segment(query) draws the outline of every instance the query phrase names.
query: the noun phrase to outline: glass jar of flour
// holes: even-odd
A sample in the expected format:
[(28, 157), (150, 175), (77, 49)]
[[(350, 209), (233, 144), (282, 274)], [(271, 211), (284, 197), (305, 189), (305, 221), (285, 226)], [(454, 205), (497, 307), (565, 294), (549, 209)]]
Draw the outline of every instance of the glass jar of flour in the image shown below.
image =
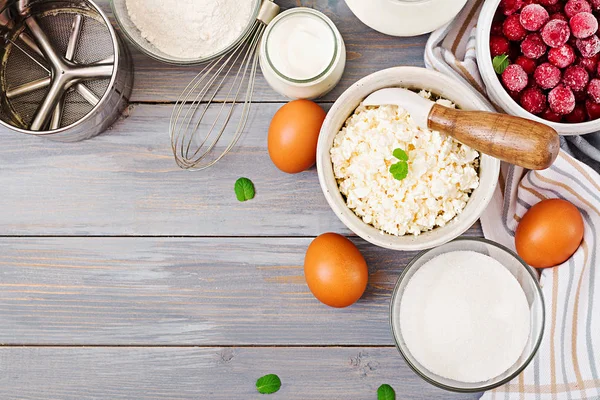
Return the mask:
[(346, 61), (346, 49), (342, 36), (332, 21), (322, 13), (308, 8), (300, 7), (288, 10), (279, 15), (269, 24), (261, 42), (260, 55), (260, 65), (264, 76), (271, 87), (280, 94), (293, 99), (315, 99), (323, 96), (333, 89), (339, 82), (344, 72)]

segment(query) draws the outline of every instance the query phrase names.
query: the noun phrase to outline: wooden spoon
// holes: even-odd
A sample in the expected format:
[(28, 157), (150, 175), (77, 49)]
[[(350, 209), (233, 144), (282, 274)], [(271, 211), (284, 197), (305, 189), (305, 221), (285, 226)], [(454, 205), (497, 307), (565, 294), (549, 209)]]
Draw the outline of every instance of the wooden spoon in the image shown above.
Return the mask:
[(400, 88), (386, 88), (373, 93), (364, 100), (363, 104), (368, 106), (395, 105), (401, 107), (407, 111), (419, 127), (439, 131), (453, 137), (464, 144), (483, 153), (502, 160), (528, 169), (541, 170), (550, 167), (558, 156), (560, 148), (560, 141), (557, 132), (551, 127), (541, 123), (518, 117), (498, 113), (479, 111), (466, 111), (445, 107), (422, 97), (412, 91)]

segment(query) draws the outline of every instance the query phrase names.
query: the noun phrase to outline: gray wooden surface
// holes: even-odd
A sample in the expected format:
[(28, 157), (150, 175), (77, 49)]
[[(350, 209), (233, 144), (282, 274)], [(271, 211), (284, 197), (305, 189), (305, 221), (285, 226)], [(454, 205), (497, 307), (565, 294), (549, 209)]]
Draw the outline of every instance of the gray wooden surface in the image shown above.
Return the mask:
[[(321, 193), (315, 169), (291, 177), (278, 171), (270, 162), (265, 145), (269, 120), (285, 100), (270, 90), (261, 77), (248, 130), (233, 153), (206, 173), (181, 172), (172, 161), (167, 130), (172, 101), (199, 69), (168, 66), (152, 61), (133, 49), (136, 75), (133, 103), (120, 121), (107, 133), (87, 142), (66, 145), (0, 130), (0, 395), (0, 399), (263, 399), (254, 390), (255, 379), (266, 373), (277, 373), (283, 381), (282, 390), (268, 399), (375, 399), (378, 385), (391, 383), (400, 399), (476, 399), (478, 395), (450, 394), (426, 384), (408, 368), (394, 346), (388, 323), (389, 296), (397, 278), (414, 253), (383, 250), (352, 237), (369, 262), (370, 280), (366, 294), (356, 305), (340, 311), (323, 306), (310, 295), (302, 276), (303, 253), (314, 236), (329, 231), (351, 235), (330, 210)], [(377, 70), (398, 65), (421, 65), (425, 37), (399, 39), (374, 33), (354, 18), (342, 0), (278, 1), (285, 8), (302, 5), (322, 10), (335, 21), (347, 42), (349, 61), (343, 80), (322, 102), (325, 109), (350, 83)], [(239, 176), (251, 177), (257, 188), (257, 199), (240, 205), (235, 199), (232, 186)], [(478, 224), (467, 234), (481, 236)], [(108, 0), (98, 2), (108, 11)]]
[[(387, 383), (397, 388), (397, 399), (429, 400), (433, 399), (458, 400), (476, 398), (472, 395), (445, 393), (416, 379), (411, 371), (397, 363), (398, 356), (396, 348), (332, 347), (327, 349), (310, 347), (285, 348), (277, 347), (254, 347), (244, 348), (218, 347), (170, 348), (97, 347), (91, 348), (40, 347), (34, 348), (12, 348), (0, 349), (0, 361), (3, 366), (0, 382), (3, 399), (59, 399), (63, 400), (100, 399), (228, 399), (276, 399), (295, 400), (318, 399), (326, 400), (377, 399), (376, 392), (379, 385)], [(254, 386), (257, 378), (276, 371), (282, 380), (282, 389), (276, 395), (258, 395)]]

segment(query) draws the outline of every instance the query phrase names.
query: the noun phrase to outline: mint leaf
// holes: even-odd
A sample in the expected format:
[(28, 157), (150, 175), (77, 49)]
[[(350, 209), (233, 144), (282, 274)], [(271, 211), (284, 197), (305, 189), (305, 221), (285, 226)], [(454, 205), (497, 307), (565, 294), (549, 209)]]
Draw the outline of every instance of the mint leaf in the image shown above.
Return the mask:
[(409, 160), (408, 155), (405, 151), (399, 148), (398, 148), (393, 151), (393, 156), (398, 159), (402, 161), (407, 161)]
[(393, 177), (398, 180), (402, 180), (406, 178), (408, 174), (408, 163), (405, 161), (401, 161), (397, 163), (392, 165), (389, 170)]
[(508, 55), (504, 54), (503, 55), (499, 55), (494, 57), (492, 61), (493, 67), (496, 73), (498, 74), (502, 74), (506, 68), (507, 68), (510, 63), (510, 61), (508, 57)]
[(277, 375), (273, 374), (268, 374), (258, 379), (256, 383), (256, 387), (259, 393), (264, 394), (271, 394), (276, 392), (280, 389), (281, 385), (281, 380)]
[(238, 201), (242, 202), (253, 199), (255, 195), (255, 189), (252, 181), (247, 178), (242, 177), (237, 180), (234, 187), (236, 196)]
[(380, 400), (395, 400), (395, 392), (391, 386), (387, 384), (383, 384), (378, 388), (377, 393), (377, 399)]

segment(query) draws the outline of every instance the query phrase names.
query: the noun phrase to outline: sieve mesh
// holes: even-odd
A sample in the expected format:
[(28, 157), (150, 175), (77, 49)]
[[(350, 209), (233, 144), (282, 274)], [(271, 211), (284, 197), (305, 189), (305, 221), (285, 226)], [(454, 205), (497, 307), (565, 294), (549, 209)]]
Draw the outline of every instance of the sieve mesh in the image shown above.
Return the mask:
[[(66, 54), (70, 38), (72, 34), (75, 20), (78, 14), (82, 16), (81, 32), (75, 48), (73, 62), (78, 65), (89, 65), (114, 56), (114, 46), (110, 32), (100, 16), (80, 8), (53, 8), (49, 8), (34, 15), (38, 24), (49, 40), (56, 53), (62, 56)], [(0, 72), (3, 93), (7, 93), (22, 85), (52, 76), (50, 64), (29, 47), (19, 38), (22, 32), (29, 34), (29, 30), (22, 23), (12, 34), (12, 42), (7, 45)], [(14, 126), (29, 129), (38, 108), (48, 93), (48, 88), (42, 88), (23, 95), (3, 98), (0, 118)], [(96, 106), (81, 95), (75, 83), (63, 96), (63, 111), (58, 127), (63, 128), (76, 123), (86, 116)], [(91, 91), (99, 100), (103, 97), (110, 85), (110, 78), (102, 77), (84, 80), (78, 83)]]
[(61, 12), (57, 13), (53, 12), (37, 18), (38, 19), (38, 23), (49, 38), (57, 52), (64, 55), (66, 52), (67, 47), (75, 14), (68, 12)]
[(75, 60), (82, 64), (91, 64), (105, 59), (113, 55), (113, 45), (111, 36), (106, 26), (103, 22), (98, 21), (93, 18), (89, 17), (84, 19), (82, 30), (82, 38), (86, 38), (89, 40), (81, 40), (79, 45), (76, 50), (75, 55)]
[(61, 123), (67, 126), (75, 123), (82, 118), (90, 111), (87, 109), (92, 107), (89, 104), (76, 90), (70, 89), (65, 95), (65, 101), (63, 117)]
[(85, 83), (85, 86), (89, 89), (100, 99), (107, 89), (110, 83), (110, 79), (99, 79), (97, 80), (89, 81)]
[(41, 89), (19, 97), (10, 102), (12, 108), (13, 116), (19, 123), (22, 126), (28, 126), (31, 122), (40, 102), (45, 96), (47, 92), (47, 89)]
[(49, 76), (49, 67), (44, 59), (32, 51), (27, 52), (48, 70), (44, 70), (40, 65), (33, 61), (22, 51), (19, 48), (26, 50), (28, 49), (27, 45), (20, 39), (13, 40), (17, 45), (8, 46), (4, 75), (6, 80), (7, 88), (10, 89), (35, 80)]

